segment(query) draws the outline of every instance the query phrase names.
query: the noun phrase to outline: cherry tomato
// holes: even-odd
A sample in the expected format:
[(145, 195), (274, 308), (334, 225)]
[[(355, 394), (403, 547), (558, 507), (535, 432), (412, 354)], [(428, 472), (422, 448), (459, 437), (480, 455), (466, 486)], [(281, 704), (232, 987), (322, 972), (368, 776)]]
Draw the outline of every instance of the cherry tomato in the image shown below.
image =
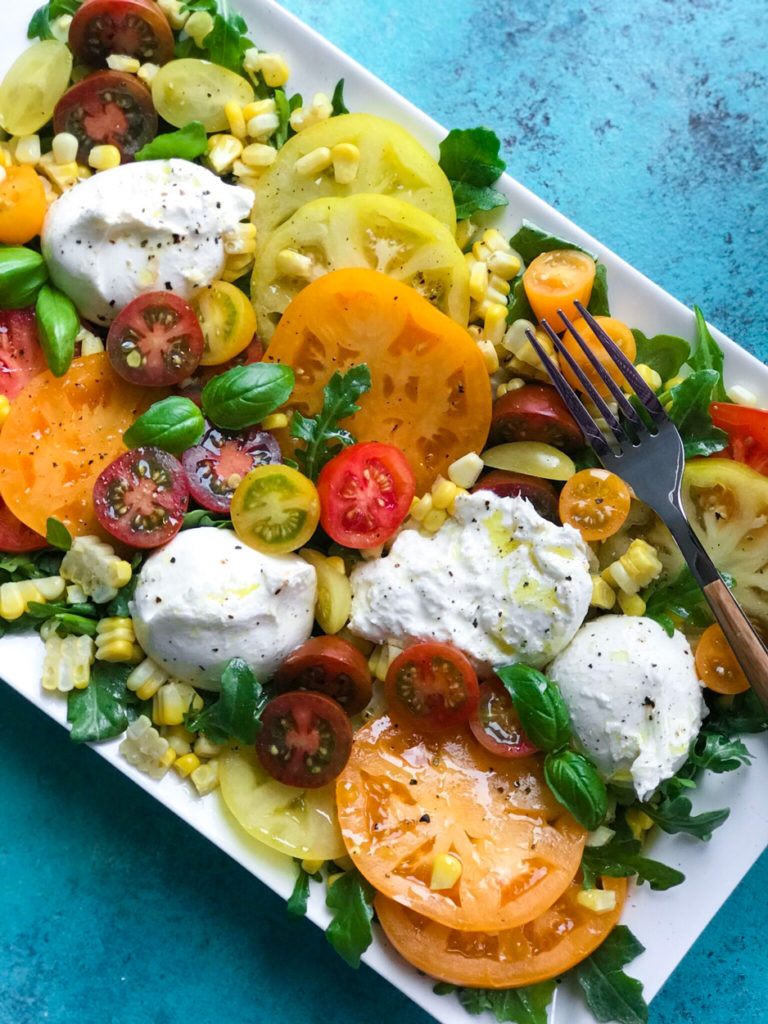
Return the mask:
[(44, 537), (32, 530), (17, 518), (0, 498), (0, 551), (19, 553), (41, 549), (48, 546)]
[(373, 442), (349, 446), (324, 466), (318, 478), (318, 491), (321, 503), (321, 521), (323, 528), (332, 539), (347, 547), (366, 548), (375, 547), (391, 537), (408, 514), (415, 492), (415, 478), (406, 458), (400, 450), (391, 445)]
[(557, 312), (559, 308), (572, 320), (580, 315), (573, 303), (578, 299), (586, 306), (589, 302), (596, 271), (595, 261), (586, 253), (573, 249), (564, 249), (541, 253), (527, 267), (523, 276), (523, 286), (530, 305), (539, 321), (546, 320), (557, 333), (565, 328)]
[(710, 405), (710, 412), (714, 425), (725, 431), (729, 437), (729, 448), (717, 453), (717, 457), (726, 457), (745, 464), (763, 475), (768, 476), (768, 411), (727, 403), (715, 402)]
[(7, 167), (0, 185), (0, 242), (9, 245), (23, 245), (40, 234), (47, 209), (46, 195), (40, 177), (33, 168), (27, 165)]
[(94, 508), (100, 523), (107, 531), (123, 543), (140, 548), (158, 547), (168, 541), (180, 530), (188, 505), (189, 492), (186, 476), (181, 465), (172, 455), (158, 448), (144, 446), (126, 452), (113, 461), (97, 478), (93, 491)]
[(311, 480), (293, 468), (282, 465), (262, 465), (250, 471), (239, 484), (232, 499), (230, 512), (235, 530), (242, 541), (255, 549), (268, 554), (280, 554), (290, 552), (304, 546), (316, 530), (320, 516), (320, 502), (317, 490)]
[(531, 502), (538, 514), (552, 522), (559, 523), (558, 504), (558, 493), (551, 481), (521, 473), (514, 473), (502, 470), (493, 470), (481, 478), (472, 489), (473, 493), (484, 490), (489, 490), (501, 497), (522, 497)]
[(71, 49), (81, 63), (94, 67), (105, 66), (107, 57), (112, 54), (132, 56), (143, 62), (162, 64), (173, 58), (174, 40), (170, 25), (158, 5), (147, 0), (86, 0), (76, 12), (70, 26), (68, 40)]
[(0, 311), (0, 393), (12, 401), (35, 375), (47, 369), (47, 363), (39, 343), (34, 308)]
[[(601, 364), (619, 385), (624, 385), (624, 377), (584, 319), (580, 317), (572, 321), (575, 329), (583, 339)], [(621, 321), (612, 317), (596, 316), (594, 319), (617, 345), (630, 362), (634, 362), (636, 355), (636, 342), (629, 327)], [(601, 396), (606, 397), (610, 394), (608, 388), (569, 331), (565, 331), (561, 339), (564, 346)], [(580, 390), (581, 386), (565, 360), (561, 358), (561, 368), (565, 377), (574, 388)]]
[(538, 748), (529, 740), (521, 726), (511, 697), (504, 685), (494, 678), (480, 684), (478, 705), (469, 720), (469, 726), (476, 739), (488, 751), (501, 757), (517, 757), (528, 756), (537, 752)]
[(245, 365), (261, 361), (264, 351), (264, 347), (259, 337), (254, 336), (247, 348), (226, 363), (216, 366), (199, 366), (190, 377), (184, 380), (179, 387), (179, 392), (200, 406), (202, 390), (205, 385), (212, 377), (220, 374), (236, 366)]
[(139, 296), (127, 305), (116, 317), (109, 329), (106, 348), (112, 365), (122, 377), (132, 383), (153, 387), (160, 387), (177, 383), (186, 378), (198, 366), (204, 347), (203, 334), (192, 308), (180, 297), (170, 292), (158, 291)]
[(369, 704), (372, 694), (372, 684), (371, 673), (366, 659), (361, 652), (348, 641), (336, 636), (321, 636), (310, 638), (286, 658), (277, 673), (274, 681), (280, 691), (295, 690), (307, 690), (322, 693), (338, 702), (347, 714), (351, 716), (360, 712)]
[(713, 623), (704, 632), (698, 642), (695, 652), (695, 665), (698, 676), (708, 689), (721, 694), (737, 694), (749, 690), (749, 684), (719, 624)]
[(279, 444), (272, 435), (255, 427), (238, 433), (221, 430), (214, 426), (209, 426), (199, 444), (185, 451), (182, 456), (182, 463), (188, 480), (192, 498), (204, 508), (217, 512), (228, 512), (236, 489), (242, 479), (257, 466), (282, 462)]
[(406, 649), (390, 665), (385, 682), (385, 689), (389, 710), (394, 719), (424, 732), (436, 732), (455, 728), (468, 720), (478, 706), (479, 688), (476, 673), (466, 656), (453, 646), (440, 642), (419, 642)]
[(103, 71), (89, 76), (70, 88), (58, 102), (53, 117), (54, 131), (72, 133), (79, 141), (78, 160), (86, 164), (89, 152), (95, 145), (112, 144), (120, 150), (123, 162), (131, 161), (139, 149), (156, 136), (158, 123), (149, 93), (133, 76), (115, 71)]
[(574, 451), (584, 447), (585, 441), (578, 425), (555, 388), (546, 384), (530, 383), (513, 391), (507, 392), (494, 404), (489, 439), (489, 445), (517, 441), (537, 441), (550, 444), (565, 451)]
[(280, 695), (268, 703), (261, 714), (261, 729), (256, 740), (256, 751), (264, 769), (281, 783), (298, 788), (318, 788), (327, 784), (339, 775), (348, 761), (352, 748), (353, 734), (350, 722), (340, 704), (324, 694), (304, 691), (292, 691)]
[(233, 359), (250, 345), (257, 328), (256, 315), (248, 297), (235, 285), (225, 281), (217, 281), (199, 291), (193, 301), (193, 309), (202, 327), (205, 343), (201, 366), (217, 366)]
[(588, 468), (577, 473), (566, 482), (560, 494), (559, 511), (561, 521), (578, 529), (585, 541), (601, 541), (616, 534), (626, 520), (629, 513), (631, 502), (631, 492), (627, 484), (614, 474), (602, 468)]

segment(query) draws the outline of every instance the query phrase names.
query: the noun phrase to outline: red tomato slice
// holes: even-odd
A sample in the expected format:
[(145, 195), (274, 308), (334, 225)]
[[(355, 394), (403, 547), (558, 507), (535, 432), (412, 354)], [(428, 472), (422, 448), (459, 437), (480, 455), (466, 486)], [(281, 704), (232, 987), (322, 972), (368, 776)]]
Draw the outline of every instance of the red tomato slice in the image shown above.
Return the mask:
[(415, 477), (404, 454), (394, 446), (375, 442), (351, 445), (324, 466), (318, 478), (317, 486), (321, 502), (321, 524), (328, 535), (337, 542), (348, 547), (365, 548), (375, 547), (390, 538), (408, 514), (415, 492)]
[(371, 700), (372, 692), (371, 673), (366, 659), (361, 652), (348, 641), (339, 637), (325, 635), (311, 638), (288, 656), (282, 664), (275, 678), (275, 683), (279, 690), (307, 690), (322, 693), (336, 700), (348, 715), (352, 716), (363, 710)]
[(62, 97), (55, 108), (53, 120), (55, 133), (67, 132), (75, 136), (79, 141), (78, 161), (87, 163), (89, 151), (96, 145), (111, 144), (120, 150), (123, 162), (131, 161), (138, 150), (156, 136), (158, 123), (150, 94), (133, 76), (116, 71), (103, 71), (89, 76), (70, 88)]
[(32, 530), (19, 520), (0, 498), (0, 550), (7, 552), (19, 553), (41, 549), (48, 546), (44, 537)]
[(104, 529), (125, 544), (140, 548), (157, 547), (169, 541), (180, 529), (187, 509), (189, 492), (186, 476), (181, 465), (172, 455), (158, 448), (146, 446), (126, 452), (113, 461), (98, 477), (94, 486), (93, 498), (96, 515)]
[(0, 311), (0, 394), (5, 395), (11, 402), (21, 392), (33, 377), (47, 369), (47, 363), (39, 343), (34, 308)]
[(81, 63), (94, 67), (104, 66), (110, 53), (135, 57), (144, 62), (162, 64), (173, 58), (174, 40), (170, 25), (158, 5), (147, 0), (87, 0), (76, 12), (70, 26), (68, 39), (70, 47)]
[(266, 705), (261, 716), (261, 729), (256, 740), (256, 750), (262, 765), (266, 771), (281, 783), (301, 789), (318, 788), (330, 782), (340, 774), (347, 762), (352, 749), (353, 731), (345, 712), (336, 701), (317, 692), (292, 691), (276, 697)]
[(710, 412), (714, 425), (728, 433), (730, 444), (726, 450), (716, 453), (717, 457), (726, 457), (745, 464), (756, 471), (768, 476), (768, 411), (727, 403), (715, 402), (710, 405)]
[(158, 291), (141, 295), (128, 304), (117, 316), (110, 327), (107, 339), (107, 352), (114, 369), (125, 379), (132, 383), (153, 387), (160, 387), (178, 383), (187, 377), (198, 365), (204, 349), (204, 336), (191, 306), (172, 292)]
[(532, 503), (536, 511), (543, 517), (554, 523), (560, 524), (558, 505), (558, 492), (550, 481), (520, 473), (515, 473), (502, 470), (493, 470), (481, 478), (472, 489), (473, 493), (482, 490), (489, 490), (501, 497), (523, 497)]
[(385, 689), (389, 711), (393, 719), (423, 732), (434, 732), (454, 729), (469, 719), (477, 707), (479, 696), (479, 687), (476, 673), (466, 656), (450, 644), (439, 642), (422, 642), (413, 645), (400, 654), (391, 664), (385, 680)]
[(555, 388), (546, 384), (530, 383), (505, 394), (494, 403), (489, 439), (489, 444), (498, 444), (519, 441), (534, 441), (547, 443), (568, 452), (584, 448), (585, 440), (578, 425)]
[(282, 462), (279, 444), (270, 433), (253, 428), (238, 433), (221, 430), (214, 426), (209, 426), (200, 443), (184, 452), (182, 456), (182, 462), (193, 499), (204, 508), (217, 512), (229, 512), (236, 488), (243, 478), (257, 466)]
[(264, 353), (264, 347), (259, 337), (255, 335), (249, 346), (232, 359), (222, 364), (214, 366), (199, 365), (191, 376), (180, 383), (179, 392), (200, 406), (202, 390), (205, 385), (211, 378), (227, 371), (235, 366), (246, 365), (261, 361)]
[(502, 684), (496, 678), (482, 682), (479, 692), (479, 702), (469, 721), (471, 731), (480, 744), (490, 752), (502, 757), (516, 757), (529, 756), (539, 749), (528, 739), (519, 722), (511, 696)]

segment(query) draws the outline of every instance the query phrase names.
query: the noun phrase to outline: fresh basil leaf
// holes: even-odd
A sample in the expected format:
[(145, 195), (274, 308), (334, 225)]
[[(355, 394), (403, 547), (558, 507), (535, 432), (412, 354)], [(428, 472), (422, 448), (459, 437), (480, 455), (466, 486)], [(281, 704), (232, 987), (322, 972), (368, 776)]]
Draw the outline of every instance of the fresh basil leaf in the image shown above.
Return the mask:
[(497, 674), (512, 698), (522, 727), (531, 742), (546, 752), (558, 749), (568, 744), (571, 736), (570, 717), (558, 686), (537, 670), (520, 664), (498, 668)]
[(304, 449), (296, 449), (296, 458), (304, 474), (314, 481), (324, 465), (344, 447), (355, 443), (354, 437), (345, 429), (339, 427), (339, 422), (360, 410), (357, 400), (371, 388), (370, 371), (366, 363), (351, 368), (345, 373), (335, 372), (323, 390), (324, 400), (322, 409), (316, 416), (308, 418), (295, 411), (290, 426), (290, 436), (304, 442)]
[(739, 738), (732, 739), (719, 732), (711, 732), (704, 728), (693, 743), (689, 755), (689, 761), (697, 768), (701, 770), (708, 770), (718, 774), (734, 771), (745, 765), (750, 765), (753, 757)]
[(673, 335), (661, 334), (648, 338), (640, 329), (633, 329), (632, 333), (635, 339), (637, 349), (635, 363), (644, 364), (659, 373), (663, 382), (677, 375), (682, 365), (686, 362), (690, 355), (690, 344), (684, 339)]
[(58, 549), (64, 551), (69, 551), (72, 545), (72, 537), (66, 525), (54, 517), (48, 517), (46, 524), (46, 540), (49, 544)]
[(202, 11), (210, 14), (213, 18), (213, 29), (203, 40), (201, 47), (197, 47), (193, 40), (182, 40), (176, 49), (176, 57), (204, 55), (208, 60), (238, 73), (242, 72), (243, 57), (246, 51), (255, 45), (245, 36), (248, 30), (245, 21), (240, 15), (231, 9), (228, 0), (185, 0), (181, 9), (191, 13)]
[(204, 125), (198, 121), (193, 121), (176, 131), (160, 134), (143, 146), (134, 156), (137, 161), (160, 159), (182, 158), (191, 161), (208, 153), (209, 147), (208, 137)]
[(260, 362), (242, 366), (237, 366), (214, 377), (204, 386), (201, 398), (203, 412), (207, 419), (223, 429), (240, 430), (258, 423), (285, 402), (290, 397), (295, 381), (294, 372), (290, 367), (275, 363)]
[(610, 316), (610, 308), (608, 296), (607, 269), (603, 263), (596, 263), (595, 278), (587, 307), (589, 312), (594, 316)]
[(325, 903), (333, 912), (333, 918), (326, 931), (326, 937), (343, 959), (353, 968), (359, 967), (362, 955), (372, 942), (373, 899), (376, 891), (357, 869), (352, 869), (335, 880), (329, 887)]
[(91, 669), (90, 683), (82, 690), (74, 689), (68, 693), (67, 721), (72, 725), (70, 736), (73, 742), (99, 742), (121, 734), (127, 727), (130, 721), (128, 706), (130, 696), (126, 686), (126, 680), (132, 669), (130, 665), (95, 661)]
[(290, 116), (293, 111), (302, 105), (303, 101), (301, 94), (295, 94), (289, 99), (283, 89), (276, 89), (274, 95), (276, 110), (279, 120), (278, 127), (272, 137), (272, 141), (276, 148), (281, 148), (289, 138), (295, 134), (290, 124)]
[(677, 427), (682, 438), (686, 457), (710, 455), (725, 448), (728, 443), (728, 435), (713, 424), (709, 409), (710, 404), (716, 394), (720, 377), (715, 369), (699, 369), (692, 373), (679, 384), (671, 388), (668, 393), (672, 403), (668, 415)]
[(44, 4), (35, 11), (29, 24), (26, 37), (30, 39), (38, 38), (42, 40), (54, 38), (54, 34), (51, 27), (51, 22), (56, 21), (59, 17), (75, 15), (83, 0), (51, 0), (51, 2)]
[(309, 894), (311, 875), (305, 871), (300, 861), (296, 860), (298, 872), (294, 888), (286, 903), (286, 911), (290, 916), (297, 917), (302, 917), (306, 915)]
[(259, 718), (263, 708), (262, 687), (245, 661), (240, 658), (231, 658), (222, 672), (219, 697), (199, 711), (187, 711), (184, 716), (186, 728), (192, 732), (203, 731), (214, 743), (223, 744), (232, 738), (248, 745), (253, 744), (259, 727)]
[(572, 249), (588, 253), (597, 263), (597, 256), (574, 243), (559, 237), (539, 228), (531, 222), (524, 219), (521, 227), (510, 240), (510, 245), (514, 251), (518, 253), (525, 264), (528, 264), (539, 255), (544, 252), (563, 249)]
[(692, 804), (690, 798), (682, 794), (667, 796), (660, 786), (661, 795), (656, 797), (650, 802), (641, 804), (643, 811), (664, 831), (669, 834), (685, 833), (705, 841), (709, 841), (714, 830), (722, 825), (729, 816), (729, 808), (707, 812), (696, 815), (692, 814)]
[(344, 102), (344, 89), (345, 81), (342, 77), (335, 86), (331, 101), (333, 110), (333, 116), (336, 116), (350, 113)]
[(594, 953), (574, 969), (588, 1006), (597, 1021), (621, 1024), (648, 1024), (648, 1007), (643, 996), (643, 987), (641, 982), (626, 975), (622, 968), (642, 953), (645, 949), (626, 926), (619, 925), (615, 927)]
[(620, 877), (637, 876), (638, 883), (647, 882), (652, 890), (662, 891), (680, 884), (686, 879), (680, 871), (642, 855), (642, 845), (622, 822), (623, 826), (609, 842), (599, 847), (587, 846), (583, 850), (582, 867), (585, 888), (593, 888), (596, 876)]
[(703, 593), (689, 568), (685, 566), (675, 578), (650, 585), (641, 595), (646, 604), (645, 616), (654, 619), (671, 635), (674, 630), (674, 622), (671, 616), (676, 616), (689, 622), (695, 627), (704, 627), (712, 621), (712, 615)]
[(504, 195), (491, 187), (506, 169), (506, 163), (499, 157), (500, 141), (494, 132), (487, 128), (479, 127), (471, 129), (454, 129), (440, 144), (440, 166), (451, 183), (456, 209), (457, 219), (462, 220), (479, 210), (487, 211), (507, 204), (508, 200)]
[(551, 1003), (556, 985), (556, 981), (553, 980), (518, 988), (497, 990), (489, 989), (459, 988), (457, 997), (468, 1014), (477, 1015), (489, 1011), (498, 1022), (512, 1022), (512, 1024), (547, 1024), (548, 1016), (548, 1008)]
[(602, 464), (591, 447), (585, 447), (571, 456), (577, 471), (589, 468), (602, 468)]
[(745, 734), (759, 733), (768, 730), (768, 711), (762, 704), (752, 689), (731, 697), (710, 694), (710, 715), (706, 721), (706, 728), (716, 730), (730, 737)]
[(520, 319), (524, 319), (535, 324), (537, 319), (530, 304), (525, 291), (523, 279), (523, 270), (514, 279), (512, 286), (508, 304), (507, 323), (511, 324)]
[(147, 445), (157, 447), (177, 455), (199, 442), (204, 432), (205, 424), (202, 413), (196, 404), (187, 398), (179, 396), (171, 396), (152, 404), (148, 410), (136, 419), (122, 437), (126, 447), (133, 448)]
[(199, 527), (213, 527), (221, 529), (232, 529), (233, 526), (232, 521), (229, 517), (212, 513), (204, 509), (195, 509), (185, 514), (181, 529), (182, 530)]
[(547, 753), (544, 766), (545, 778), (550, 789), (560, 803), (567, 808), (576, 820), (590, 831), (596, 829), (605, 819), (607, 812), (607, 793), (605, 784), (594, 765), (583, 755), (572, 750), (564, 750)]
[(697, 306), (693, 306), (696, 319), (696, 339), (692, 355), (687, 360), (693, 371), (710, 370), (716, 374), (715, 381), (712, 391), (712, 401), (726, 401), (727, 397), (723, 380), (724, 360), (724, 353), (711, 334), (701, 309)]

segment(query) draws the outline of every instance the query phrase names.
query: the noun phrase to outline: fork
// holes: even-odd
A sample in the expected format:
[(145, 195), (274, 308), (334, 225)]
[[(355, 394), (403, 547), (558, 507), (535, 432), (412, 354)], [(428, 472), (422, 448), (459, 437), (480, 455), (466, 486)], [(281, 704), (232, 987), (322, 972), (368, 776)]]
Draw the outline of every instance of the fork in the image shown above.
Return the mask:
[(753, 690), (768, 709), (768, 652), (691, 527), (682, 504), (681, 487), (685, 458), (681, 436), (655, 394), (620, 349), (583, 305), (577, 300), (574, 305), (634, 392), (645, 410), (646, 416), (642, 416), (562, 310), (558, 310), (559, 317), (615, 400), (623, 418), (619, 419), (546, 321), (540, 323), (560, 357), (566, 364), (609, 428), (608, 438), (530, 329), (526, 334), (557, 390), (604, 468), (614, 473), (631, 486), (635, 494), (655, 510), (670, 530)]

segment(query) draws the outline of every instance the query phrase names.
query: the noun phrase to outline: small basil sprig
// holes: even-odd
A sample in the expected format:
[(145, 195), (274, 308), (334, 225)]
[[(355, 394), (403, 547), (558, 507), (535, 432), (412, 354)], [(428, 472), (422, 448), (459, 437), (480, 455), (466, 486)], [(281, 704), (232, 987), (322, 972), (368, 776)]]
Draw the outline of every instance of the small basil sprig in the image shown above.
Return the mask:
[(48, 279), (48, 272), (43, 258), (39, 253), (24, 247), (1, 247), (0, 252), (0, 310), (24, 308), (34, 303), (42, 287)]
[(557, 685), (535, 669), (519, 664), (498, 669), (497, 674), (512, 698), (517, 715), (528, 738), (538, 747), (548, 753), (545, 762), (545, 778), (550, 789), (558, 801), (563, 804), (584, 827), (590, 830), (596, 829), (604, 819), (607, 812), (607, 793), (605, 784), (593, 764), (583, 755), (569, 748), (572, 732), (568, 710)]
[(204, 387), (202, 393), (202, 408), (206, 418), (223, 429), (240, 430), (258, 423), (289, 399), (294, 386), (295, 378), (292, 368), (278, 363), (259, 363), (235, 367), (211, 379)]
[(69, 551), (72, 545), (72, 537), (66, 525), (54, 517), (48, 517), (46, 524), (46, 540), (50, 545), (63, 551)]
[(67, 372), (74, 356), (75, 341), (80, 328), (80, 321), (74, 304), (66, 295), (46, 283), (41, 288), (37, 297), (35, 310), (39, 339), (49, 367), (56, 377), (61, 377)]
[(133, 423), (123, 436), (124, 443), (130, 448), (134, 448), (147, 445), (157, 447), (174, 454), (179, 454), (188, 448), (198, 443), (203, 434), (205, 425), (203, 416), (199, 408), (190, 399), (179, 396), (171, 396), (154, 404)]
[(137, 161), (180, 158), (191, 161), (208, 153), (209, 145), (207, 134), (204, 125), (198, 121), (192, 121), (178, 130), (158, 135), (139, 150), (134, 156)]

